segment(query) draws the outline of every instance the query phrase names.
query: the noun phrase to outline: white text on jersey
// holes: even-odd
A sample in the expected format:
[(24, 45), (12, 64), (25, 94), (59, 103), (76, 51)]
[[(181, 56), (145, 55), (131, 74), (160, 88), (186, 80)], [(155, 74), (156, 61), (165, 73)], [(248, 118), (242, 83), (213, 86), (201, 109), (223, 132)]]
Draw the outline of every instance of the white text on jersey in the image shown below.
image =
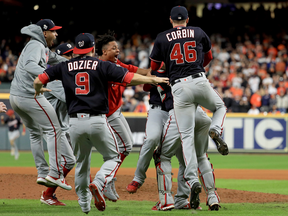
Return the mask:
[(90, 70), (96, 70), (98, 63), (98, 61), (88, 60), (81, 60), (79, 61), (69, 62), (68, 65), (68, 69), (69, 71), (78, 70), (83, 70), (81, 69)]
[(182, 29), (180, 30), (172, 31), (171, 33), (167, 33), (166, 36), (168, 40), (168, 41), (177, 40), (175, 39), (190, 38), (194, 38), (194, 30), (192, 29)]

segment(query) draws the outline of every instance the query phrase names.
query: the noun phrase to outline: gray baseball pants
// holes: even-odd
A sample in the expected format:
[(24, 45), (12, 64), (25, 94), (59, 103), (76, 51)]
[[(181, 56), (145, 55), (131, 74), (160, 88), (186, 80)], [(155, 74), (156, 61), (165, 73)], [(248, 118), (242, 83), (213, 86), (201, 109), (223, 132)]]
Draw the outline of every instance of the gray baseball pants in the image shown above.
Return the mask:
[(82, 202), (87, 202), (89, 197), (90, 171), (91, 155), (92, 147), (95, 147), (98, 151), (103, 157), (104, 162), (100, 169), (97, 173), (93, 181), (94, 185), (95, 183), (99, 189), (103, 191), (104, 187), (111, 181), (115, 174), (115, 171), (118, 167), (120, 163), (120, 158), (118, 146), (115, 136), (109, 124), (105, 115), (92, 116), (91, 118), (89, 114), (85, 114), (78, 113), (78, 117), (74, 118), (70, 118), (69, 122), (70, 126), (70, 135), (74, 153), (76, 157), (75, 180), (75, 189), (78, 196)]

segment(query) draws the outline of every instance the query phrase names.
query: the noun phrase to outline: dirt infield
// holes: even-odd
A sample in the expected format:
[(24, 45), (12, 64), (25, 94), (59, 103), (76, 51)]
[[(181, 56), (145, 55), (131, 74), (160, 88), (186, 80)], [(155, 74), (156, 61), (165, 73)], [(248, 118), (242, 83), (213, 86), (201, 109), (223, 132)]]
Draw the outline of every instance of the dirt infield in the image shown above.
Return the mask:
[[(40, 199), (41, 191), (45, 190), (45, 187), (36, 184), (37, 173), (36, 168), (31, 168), (1, 167), (0, 172), (0, 199)], [(155, 169), (149, 169), (146, 176), (148, 177), (142, 187), (134, 194), (129, 194), (125, 188), (132, 181), (135, 170), (134, 168), (120, 168), (117, 175), (116, 188), (121, 200), (139, 200), (158, 201), (158, 198)], [(221, 203), (254, 203), (277, 202), (288, 202), (288, 196), (286, 195), (272, 194), (253, 192), (234, 190), (218, 188), (217, 192), (221, 198)], [(261, 179), (288, 180), (288, 170), (247, 170), (217, 169), (215, 172), (216, 178), (227, 179)], [(57, 189), (56, 193), (59, 200), (77, 200), (77, 196), (74, 190), (70, 191), (66, 191), (62, 189)], [(73, 170), (66, 179), (74, 188), (74, 170)], [(205, 204), (206, 197), (204, 191), (200, 195), (201, 202)], [(173, 182), (172, 190), (176, 195), (177, 183)], [(91, 169), (92, 177), (99, 169), (95, 168)], [(177, 177), (177, 169), (173, 169), (174, 177)]]

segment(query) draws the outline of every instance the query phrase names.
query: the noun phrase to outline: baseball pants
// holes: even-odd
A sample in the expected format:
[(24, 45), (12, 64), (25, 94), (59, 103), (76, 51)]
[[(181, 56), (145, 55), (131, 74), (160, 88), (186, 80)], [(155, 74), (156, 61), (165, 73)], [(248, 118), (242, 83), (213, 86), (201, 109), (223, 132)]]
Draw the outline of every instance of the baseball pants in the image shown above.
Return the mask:
[(139, 154), (139, 158), (137, 163), (137, 167), (135, 172), (133, 181), (136, 181), (142, 185), (144, 182), (146, 178), (146, 172), (150, 164), (150, 162), (153, 156), (153, 153), (156, 147), (160, 143), (163, 129), (163, 127), (168, 118), (169, 113), (165, 111), (161, 110), (161, 107), (156, 107), (152, 109), (152, 108), (149, 109), (147, 119), (145, 133), (144, 142), (142, 146)]
[[(18, 96), (10, 95), (10, 103), (14, 111), (17, 112), (28, 129), (30, 134), (30, 142), (31, 148), (35, 163), (38, 173), (38, 177), (44, 178), (48, 175), (57, 178), (63, 178), (63, 169), (61, 165), (61, 128), (57, 117), (54, 109), (45, 97), (30, 98), (26, 98)], [(49, 158), (50, 169), (45, 159), (42, 139), (44, 133), (47, 138), (47, 146), (48, 150)]]
[(186, 168), (184, 173), (184, 177), (187, 182), (190, 189), (194, 183), (198, 182), (197, 169), (197, 158), (195, 148), (194, 138), (195, 118), (196, 109), (198, 104), (208, 109), (213, 112), (213, 116), (212, 121), (210, 128), (216, 129), (220, 134), (222, 133), (224, 121), (226, 114), (226, 108), (223, 101), (218, 94), (214, 91), (209, 82), (205, 77), (201, 77), (194, 79), (190, 76), (185, 78), (184, 78), (179, 82), (172, 86), (172, 92), (174, 100), (174, 111), (177, 125), (182, 143), (182, 148), (184, 160)]
[(113, 130), (114, 133), (116, 137), (119, 149), (119, 152), (127, 156), (131, 151), (132, 150), (133, 142), (133, 138), (131, 130), (127, 121), (121, 112), (121, 108), (120, 108), (113, 113), (113, 114), (108, 117), (107, 118), (108, 122)]
[(108, 123), (105, 115), (101, 115), (90, 117), (89, 114), (84, 114), (78, 113), (78, 118), (70, 118), (69, 122), (70, 126), (70, 133), (73, 150), (76, 157), (75, 180), (75, 189), (78, 196), (81, 202), (87, 202), (88, 197), (90, 192), (88, 187), (90, 183), (90, 173), (91, 153), (93, 145), (103, 157), (104, 162), (100, 169), (97, 173), (93, 181), (94, 185), (95, 183), (99, 189), (103, 191), (104, 187), (111, 181), (120, 163), (120, 156), (117, 143), (116, 138), (109, 124)]

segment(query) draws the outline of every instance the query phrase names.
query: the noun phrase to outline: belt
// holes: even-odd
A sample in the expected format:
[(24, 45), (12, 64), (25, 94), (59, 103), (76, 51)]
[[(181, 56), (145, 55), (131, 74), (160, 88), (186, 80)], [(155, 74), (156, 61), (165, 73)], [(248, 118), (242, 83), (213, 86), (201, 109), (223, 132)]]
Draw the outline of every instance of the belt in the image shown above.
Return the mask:
[(78, 115), (76, 114), (81, 114), (85, 115), (86, 114), (90, 116), (91, 117), (95, 116), (99, 116), (103, 114), (98, 114), (84, 113), (73, 113), (69, 115), (71, 119), (72, 118), (78, 118)]
[[(203, 73), (201, 72), (202, 73), (198, 73), (188, 76), (189, 77), (185, 77), (187, 78), (191, 77), (193, 79), (201, 77), (203, 77)], [(186, 78), (179, 78), (181, 79), (177, 79), (171, 82), (171, 86), (175, 85), (175, 84), (183, 81), (185, 80), (182, 80)]]

